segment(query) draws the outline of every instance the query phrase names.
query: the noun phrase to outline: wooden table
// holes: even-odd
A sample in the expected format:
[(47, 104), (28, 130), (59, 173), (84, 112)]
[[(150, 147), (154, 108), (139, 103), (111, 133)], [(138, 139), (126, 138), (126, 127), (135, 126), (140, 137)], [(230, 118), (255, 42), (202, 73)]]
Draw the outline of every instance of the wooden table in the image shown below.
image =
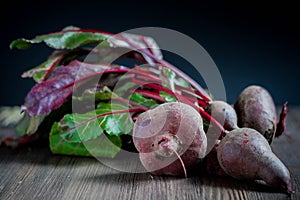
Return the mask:
[[(186, 179), (170, 177), (152, 176), (147, 173), (127, 173), (114, 170), (102, 164), (94, 158), (74, 157), (66, 156), (52, 155), (47, 146), (48, 145), (17, 149), (0, 148), (0, 199), (6, 200), (11, 199), (123, 199), (180, 199), (269, 199), (273, 200), (278, 199), (289, 199), (287, 195), (276, 190), (270, 188), (260, 183), (242, 181), (226, 178), (211, 177), (205, 175)], [(272, 145), (273, 150), (289, 169), (291, 173), (294, 192), (290, 199), (300, 199), (300, 107), (289, 107), (290, 111), (287, 120), (287, 130), (283, 136), (276, 140)]]

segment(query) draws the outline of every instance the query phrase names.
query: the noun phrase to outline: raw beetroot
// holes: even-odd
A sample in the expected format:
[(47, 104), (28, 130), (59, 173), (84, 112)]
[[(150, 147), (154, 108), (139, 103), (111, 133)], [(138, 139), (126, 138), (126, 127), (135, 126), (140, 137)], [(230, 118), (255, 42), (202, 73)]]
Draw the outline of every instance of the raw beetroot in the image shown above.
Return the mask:
[(206, 135), (203, 130), (202, 119), (199, 113), (189, 105), (178, 102), (174, 103), (164, 103), (151, 110), (145, 112), (140, 115), (135, 123), (133, 131), (133, 140), (136, 147), (139, 152), (141, 162), (147, 171), (157, 175), (168, 175), (179, 176), (184, 174), (186, 176), (199, 163), (206, 153), (207, 143)]
[(217, 101), (213, 101), (207, 104), (206, 111), (212, 115), (220, 124), (223, 124), (223, 127), (229, 131), (238, 128), (237, 123), (237, 115), (233, 107), (224, 101), (216, 100)]
[(260, 133), (253, 129), (247, 128), (242, 128), (240, 129), (236, 129), (230, 132), (222, 139), (217, 148), (217, 154), (219, 163), (224, 171), (229, 175), (235, 178), (242, 179), (250, 179), (252, 180), (259, 179), (263, 180), (267, 184), (273, 187), (283, 188), (287, 193), (292, 193), (291, 182), (290, 174), (288, 170), (285, 166), (272, 151), (268, 142)]
[(238, 127), (245, 127), (252, 128), (256, 130), (262, 134), (268, 141), (270, 143), (272, 142), (275, 134), (277, 121), (275, 104), (269, 92), (264, 88), (260, 86), (253, 85), (244, 89), (240, 94), (234, 106), (238, 117)]
[(204, 160), (204, 164), (206, 173), (210, 174), (210, 175), (227, 176), (227, 175), (224, 171), (220, 165), (218, 160), (217, 157), (217, 149), (220, 141), (219, 139), (211, 151), (205, 156)]

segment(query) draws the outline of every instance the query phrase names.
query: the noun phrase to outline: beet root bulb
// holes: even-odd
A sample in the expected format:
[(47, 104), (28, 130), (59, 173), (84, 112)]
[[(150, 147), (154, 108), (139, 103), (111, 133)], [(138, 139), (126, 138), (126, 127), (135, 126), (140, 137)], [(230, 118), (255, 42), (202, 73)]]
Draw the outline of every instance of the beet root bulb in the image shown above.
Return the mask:
[(212, 115), (220, 124), (223, 124), (223, 126), (226, 130), (230, 131), (239, 127), (237, 125), (238, 118), (237, 120), (237, 115), (233, 107), (227, 103), (226, 102), (217, 100), (218, 101), (213, 101), (207, 104), (206, 111)]
[(244, 89), (240, 94), (234, 106), (238, 117), (238, 127), (245, 127), (252, 128), (256, 130), (262, 134), (268, 141), (270, 143), (273, 141), (276, 129), (277, 117), (275, 105), (273, 100), (269, 92), (264, 88), (260, 86), (253, 85)]
[(140, 114), (135, 123), (133, 130), (133, 139), (135, 146), (139, 152), (141, 162), (147, 171), (157, 175), (165, 175), (180, 176), (184, 174), (186, 176), (192, 171), (205, 155), (207, 146), (207, 140), (203, 128), (202, 119), (199, 113), (192, 107), (183, 103), (176, 102), (174, 103), (165, 103), (160, 105), (153, 109)]
[(217, 149), (217, 154), (219, 163), (223, 170), (229, 175), (235, 178), (241, 179), (258, 180), (263, 180), (267, 185), (278, 188), (282, 188), (288, 193), (292, 193), (290, 173), (286, 167), (272, 151), (270, 146), (267, 141), (260, 133), (253, 129), (247, 128), (242, 128), (240, 129), (236, 129), (228, 133), (221, 141)]

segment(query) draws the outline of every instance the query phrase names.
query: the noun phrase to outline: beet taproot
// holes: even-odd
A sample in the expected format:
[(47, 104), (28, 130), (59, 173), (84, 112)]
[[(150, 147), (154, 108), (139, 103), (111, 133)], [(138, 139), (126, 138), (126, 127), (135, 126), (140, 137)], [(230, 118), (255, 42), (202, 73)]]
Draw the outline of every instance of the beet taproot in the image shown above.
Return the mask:
[(222, 124), (225, 129), (229, 131), (238, 128), (237, 121), (237, 116), (236, 112), (233, 107), (226, 102), (218, 100), (216, 100), (208, 103), (205, 110), (221, 124)]
[(270, 143), (273, 141), (276, 129), (277, 117), (275, 105), (273, 100), (269, 92), (264, 88), (260, 86), (255, 85), (251, 85), (244, 89), (240, 94), (235, 104), (234, 103), (234, 108), (236, 111), (238, 118), (238, 127), (245, 127), (252, 128), (256, 130), (262, 134), (268, 141)]
[(204, 165), (204, 168), (207, 174), (211, 175), (224, 176), (228, 176), (224, 171), (220, 165), (217, 156), (217, 151), (218, 145), (220, 142), (220, 140), (218, 140), (215, 145), (212, 149), (205, 157), (203, 161)]
[(207, 140), (203, 128), (202, 118), (198, 112), (193, 108), (186, 104), (178, 102), (172, 103), (165, 103), (158, 106), (139, 115), (135, 123), (133, 130), (133, 138), (134, 144), (139, 153), (141, 162), (147, 171), (157, 175), (166, 175), (179, 176), (183, 175), (187, 176), (201, 160), (205, 156), (207, 145)]
[(236, 129), (228, 133), (221, 141), (218, 145), (217, 150), (217, 155), (219, 163), (223, 170), (229, 175), (235, 178), (240, 179), (258, 180), (262, 180), (268, 185), (273, 187), (280, 188), (284, 189), (287, 193), (292, 193), (292, 190), (290, 174), (288, 169), (272, 151), (270, 146), (267, 140), (257, 131), (253, 129), (249, 128), (239, 128), (241, 129)]

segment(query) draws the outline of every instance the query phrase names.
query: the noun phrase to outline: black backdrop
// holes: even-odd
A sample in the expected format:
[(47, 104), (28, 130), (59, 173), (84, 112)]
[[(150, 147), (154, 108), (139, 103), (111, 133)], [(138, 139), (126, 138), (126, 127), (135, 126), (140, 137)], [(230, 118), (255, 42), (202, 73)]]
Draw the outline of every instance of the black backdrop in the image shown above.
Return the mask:
[(14, 50), (9, 50), (9, 43), (13, 40), (20, 37), (31, 38), (37, 35), (59, 30), (69, 25), (85, 28), (97, 29), (115, 33), (134, 28), (151, 26), (169, 28), (179, 31), (191, 37), (201, 44), (208, 52), (219, 68), (225, 84), (228, 102), (233, 103), (241, 90), (250, 84), (259, 84), (268, 89), (274, 98), (276, 104), (281, 104), (287, 100), (291, 105), (299, 104), (300, 100), (299, 89), (299, 62), (300, 48), (299, 13), (296, 5), (285, 1), (278, 3), (250, 3), (202, 1), (184, 1), (180, 2), (154, 1), (91, 1), (87, 0), (81, 1), (41, 1), (37, 2), (28, 0), (29, 1), (8, 1), (6, 6), (1, 5), (0, 52), (1, 65), (0, 70), (0, 79), (1, 91), (0, 105), (19, 105), (23, 103), (25, 95), (33, 85), (33, 81), (20, 78), (22, 72), (44, 61), (52, 50), (42, 45), (35, 46), (26, 51)]

